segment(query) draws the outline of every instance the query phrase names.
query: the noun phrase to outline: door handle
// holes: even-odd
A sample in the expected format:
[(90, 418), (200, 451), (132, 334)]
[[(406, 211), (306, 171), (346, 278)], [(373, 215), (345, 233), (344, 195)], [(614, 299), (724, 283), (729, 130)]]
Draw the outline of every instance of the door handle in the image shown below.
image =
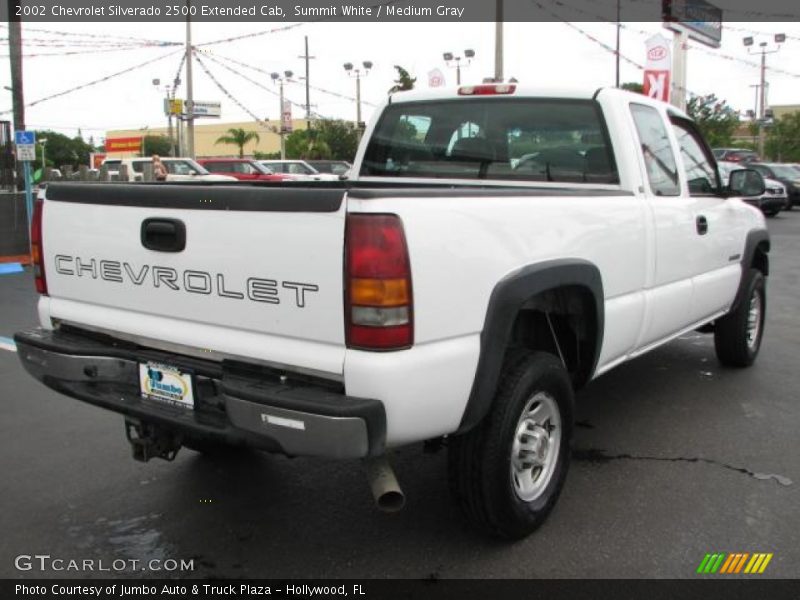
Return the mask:
[(702, 215), (698, 215), (696, 219), (696, 230), (699, 235), (705, 235), (708, 231), (708, 223), (706, 217)]
[(142, 221), (141, 232), (141, 242), (144, 247), (154, 251), (165, 252), (180, 252), (185, 249), (186, 241), (186, 231), (185, 224), (181, 221), (177, 219), (153, 218), (149, 218)]

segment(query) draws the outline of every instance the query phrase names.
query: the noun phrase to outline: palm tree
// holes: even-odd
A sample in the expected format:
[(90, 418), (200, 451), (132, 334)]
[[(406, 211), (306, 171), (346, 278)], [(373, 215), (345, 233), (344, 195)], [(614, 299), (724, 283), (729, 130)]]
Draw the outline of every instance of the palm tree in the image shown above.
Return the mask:
[(239, 150), (239, 157), (244, 158), (244, 146), (252, 141), (260, 142), (260, 136), (254, 131), (246, 131), (241, 128), (231, 128), (227, 130), (227, 134), (219, 137), (214, 144), (226, 144), (238, 146)]
[(417, 78), (412, 78), (408, 71), (399, 65), (395, 65), (395, 69), (397, 70), (398, 78), (395, 82), (395, 85), (388, 91), (389, 95), (399, 91), (405, 91), (413, 89)]

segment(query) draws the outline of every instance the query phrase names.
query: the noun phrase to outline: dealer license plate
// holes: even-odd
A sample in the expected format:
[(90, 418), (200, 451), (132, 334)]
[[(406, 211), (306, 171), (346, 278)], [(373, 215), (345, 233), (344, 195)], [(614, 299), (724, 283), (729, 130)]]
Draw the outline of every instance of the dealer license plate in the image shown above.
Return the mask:
[(191, 375), (175, 367), (154, 362), (148, 362), (139, 364), (140, 378), (140, 394), (144, 398), (190, 409), (194, 409), (194, 395)]

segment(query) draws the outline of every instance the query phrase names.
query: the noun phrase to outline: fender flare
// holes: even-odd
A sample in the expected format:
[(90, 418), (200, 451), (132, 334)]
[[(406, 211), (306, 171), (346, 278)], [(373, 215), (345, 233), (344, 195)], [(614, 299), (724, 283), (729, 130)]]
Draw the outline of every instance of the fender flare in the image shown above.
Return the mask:
[[(742, 274), (735, 298), (729, 312), (733, 312), (737, 308), (747, 292), (745, 288), (746, 284), (746, 274), (753, 264), (756, 251), (760, 245), (766, 245), (766, 252), (769, 252), (771, 244), (769, 234), (766, 229), (756, 229), (748, 231), (746, 238), (744, 249), (741, 258)], [(764, 274), (767, 277), (769, 274), (768, 262)]]
[(503, 365), (505, 350), (508, 346), (514, 323), (520, 309), (527, 300), (541, 292), (566, 286), (586, 287), (593, 297), (597, 330), (593, 359), (589, 372), (589, 377), (594, 373), (602, 346), (604, 327), (604, 297), (602, 279), (599, 269), (593, 263), (580, 259), (556, 259), (524, 267), (508, 275), (495, 286), (490, 297), (483, 329), (480, 338), (480, 355), (470, 395), (457, 433), (465, 432), (477, 425), (488, 412), (495, 394)]

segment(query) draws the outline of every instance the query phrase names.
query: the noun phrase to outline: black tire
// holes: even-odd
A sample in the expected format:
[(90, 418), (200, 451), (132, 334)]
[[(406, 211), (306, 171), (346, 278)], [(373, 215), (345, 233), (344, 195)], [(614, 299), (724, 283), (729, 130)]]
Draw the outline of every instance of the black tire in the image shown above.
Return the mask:
[[(726, 366), (737, 367), (746, 367), (752, 365), (759, 351), (763, 336), (766, 307), (765, 278), (759, 270), (750, 268), (745, 275), (745, 293), (736, 309), (716, 322), (714, 339), (716, 354), (720, 363)], [(755, 320), (758, 324), (757, 329), (753, 332), (750, 327), (750, 313), (754, 302), (759, 302), (759, 307)]]
[[(469, 523), (482, 532), (493, 536), (511, 540), (523, 538), (538, 528), (545, 520), (557, 501), (568, 471), (573, 423), (573, 392), (569, 376), (557, 357), (543, 352), (515, 351), (506, 360), (490, 412), (481, 423), (467, 433), (451, 438), (448, 447), (448, 465), (450, 489)], [(512, 451), (518, 428), (522, 423), (523, 413), (541, 392), (549, 397), (548, 406), (556, 406), (560, 417), (560, 439), (549, 479), (542, 479), (543, 490), (536, 497), (529, 500), (523, 499), (518, 491), (519, 481), (512, 472)], [(552, 440), (555, 431), (540, 430), (541, 434)], [(546, 452), (557, 447), (551, 445)]]
[(765, 215), (770, 218), (773, 218), (777, 216), (780, 211), (781, 210), (774, 210), (766, 212), (765, 211)]

